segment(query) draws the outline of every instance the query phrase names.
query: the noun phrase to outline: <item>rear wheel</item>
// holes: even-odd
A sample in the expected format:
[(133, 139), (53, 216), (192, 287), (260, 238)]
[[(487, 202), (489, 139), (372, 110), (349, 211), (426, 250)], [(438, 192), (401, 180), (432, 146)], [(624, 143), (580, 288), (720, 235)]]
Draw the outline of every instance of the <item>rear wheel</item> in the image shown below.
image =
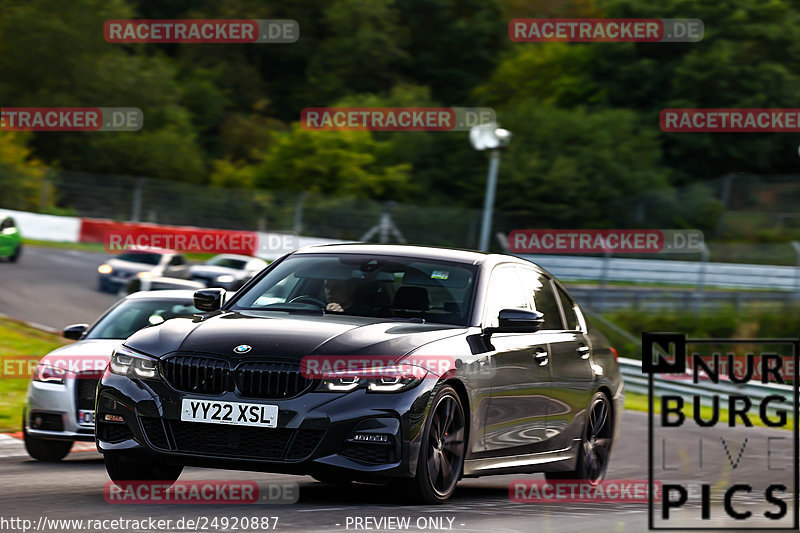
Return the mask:
[(613, 435), (613, 414), (610, 401), (604, 393), (598, 392), (593, 397), (588, 410), (586, 424), (582, 441), (578, 454), (575, 470), (566, 472), (549, 472), (544, 475), (550, 481), (563, 479), (576, 480), (581, 480), (593, 485), (599, 484), (605, 477), (609, 461)]
[(107, 472), (111, 480), (116, 484), (126, 481), (157, 481), (166, 482), (171, 485), (178, 479), (182, 472), (183, 466), (165, 462), (157, 457), (144, 455), (136, 456), (130, 456), (111, 453), (105, 453), (104, 460)]
[(454, 492), (462, 472), (466, 446), (465, 442), (466, 432), (464, 410), (456, 391), (446, 384), (439, 391), (434, 399), (430, 413), (425, 423), (415, 477), (411, 479), (399, 481), (397, 488), (403, 490), (405, 496), (429, 504), (440, 504), (445, 502)]
[(58, 462), (68, 455), (74, 442), (72, 441), (52, 440), (42, 439), (29, 435), (23, 424), (23, 435), (25, 448), (30, 457), (38, 461), (45, 462)]

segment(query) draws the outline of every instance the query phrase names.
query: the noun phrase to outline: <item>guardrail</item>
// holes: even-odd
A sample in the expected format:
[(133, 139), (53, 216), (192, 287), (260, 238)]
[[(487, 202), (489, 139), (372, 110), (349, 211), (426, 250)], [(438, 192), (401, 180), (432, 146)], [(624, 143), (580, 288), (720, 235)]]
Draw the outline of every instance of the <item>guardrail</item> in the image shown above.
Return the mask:
[[(699, 396), (702, 405), (711, 405), (713, 397), (719, 397), (723, 399), (729, 395), (745, 395), (755, 402), (760, 401), (771, 395), (779, 395), (791, 398), (794, 393), (794, 387), (783, 384), (763, 384), (759, 382), (750, 382), (743, 384), (737, 384), (721, 381), (717, 383), (710, 381), (701, 381), (696, 384), (689, 381), (679, 381), (656, 375), (654, 379), (654, 392), (657, 397), (667, 394), (680, 395), (687, 404), (691, 402), (693, 396)], [(625, 383), (625, 391), (648, 395), (648, 375), (642, 373), (641, 361), (627, 358), (619, 358), (620, 369)], [(785, 409), (791, 416), (792, 405), (771, 403), (768, 408), (768, 412), (773, 413), (780, 409)], [(727, 409), (727, 405), (720, 401), (720, 409)]]

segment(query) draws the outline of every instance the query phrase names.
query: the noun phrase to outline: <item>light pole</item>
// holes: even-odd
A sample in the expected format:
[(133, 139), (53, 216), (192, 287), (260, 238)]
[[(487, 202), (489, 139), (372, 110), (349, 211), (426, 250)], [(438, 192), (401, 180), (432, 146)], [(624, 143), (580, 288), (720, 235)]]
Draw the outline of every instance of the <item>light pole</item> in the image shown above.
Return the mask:
[(495, 122), (473, 127), (470, 131), (470, 141), (474, 149), (481, 151), (491, 150), (483, 213), (479, 246), (480, 251), (488, 251), (496, 189), (498, 168), (500, 159), (500, 150), (509, 144), (511, 135), (509, 131), (499, 127)]

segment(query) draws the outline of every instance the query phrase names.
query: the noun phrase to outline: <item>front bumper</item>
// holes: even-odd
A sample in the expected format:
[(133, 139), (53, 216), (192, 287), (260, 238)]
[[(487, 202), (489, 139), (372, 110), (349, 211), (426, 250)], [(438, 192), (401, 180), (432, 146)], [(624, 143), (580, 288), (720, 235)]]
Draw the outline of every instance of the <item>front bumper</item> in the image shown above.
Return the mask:
[[(138, 380), (106, 373), (98, 388), (97, 419), (97, 447), (102, 453), (155, 454), (168, 461), (187, 465), (296, 474), (334, 473), (354, 478), (411, 477), (415, 471), (423, 424), (430, 394), (436, 383), (436, 379), (425, 379), (416, 387), (400, 393), (376, 394), (360, 389), (347, 393), (309, 392), (294, 398), (281, 400), (244, 398), (230, 392), (214, 396), (177, 391), (163, 380)], [(181, 405), (184, 398), (278, 405), (278, 428), (261, 428), (180, 421)], [(389, 443), (364, 442), (353, 438), (355, 433), (388, 435)], [(124, 422), (106, 422), (106, 415), (122, 416)]]
[(55, 440), (88, 441), (94, 441), (94, 424), (86, 421), (78, 421), (78, 415), (79, 407), (77, 402), (76, 391), (77, 387), (91, 386), (92, 382), (80, 383), (81, 378), (66, 379), (64, 384), (58, 384), (34, 381), (30, 382), (27, 393), (24, 414), (26, 431), (29, 435), (37, 438)]

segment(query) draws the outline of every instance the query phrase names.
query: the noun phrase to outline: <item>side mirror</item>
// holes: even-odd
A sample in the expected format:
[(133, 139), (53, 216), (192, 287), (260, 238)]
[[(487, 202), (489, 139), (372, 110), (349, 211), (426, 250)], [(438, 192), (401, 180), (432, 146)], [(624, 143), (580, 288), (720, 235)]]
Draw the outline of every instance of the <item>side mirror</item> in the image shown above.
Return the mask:
[(224, 302), (226, 291), (220, 288), (212, 288), (208, 289), (203, 289), (195, 291), (193, 299), (195, 307), (200, 310), (206, 312), (215, 311), (220, 309)]
[(522, 309), (503, 309), (499, 312), (498, 319), (498, 327), (494, 328), (487, 328), (489, 333), (498, 332), (511, 332), (522, 333), (539, 331), (544, 322), (544, 313)]
[(65, 338), (73, 340), (79, 340), (88, 329), (90, 325), (86, 324), (75, 324), (67, 326), (63, 329), (62, 336)]

